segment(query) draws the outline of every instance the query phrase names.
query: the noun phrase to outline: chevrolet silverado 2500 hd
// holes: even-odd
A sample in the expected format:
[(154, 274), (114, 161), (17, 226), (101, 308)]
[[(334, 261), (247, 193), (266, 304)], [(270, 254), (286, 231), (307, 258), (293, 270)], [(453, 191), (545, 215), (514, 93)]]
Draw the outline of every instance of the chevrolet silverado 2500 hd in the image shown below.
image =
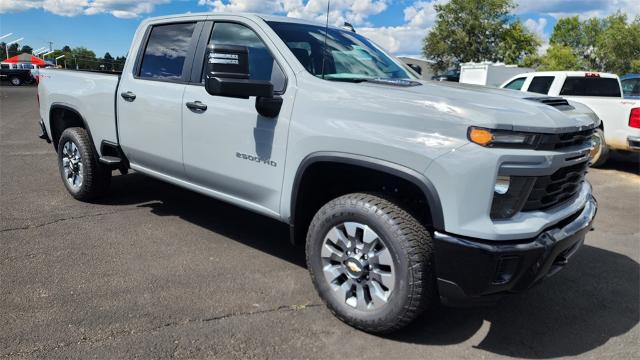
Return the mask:
[(527, 73), (515, 76), (504, 83), (502, 87), (516, 90), (532, 92), (550, 96), (560, 96), (566, 99), (584, 104), (594, 111), (601, 120), (601, 125), (595, 130), (593, 140), (594, 144), (591, 156), (593, 166), (598, 166), (603, 164), (607, 161), (609, 150), (640, 153), (640, 101), (624, 98), (620, 80), (617, 75), (607, 73), (572, 71), (554, 72), (550, 71)]
[(290, 224), (292, 241), (305, 243), (310, 276), (321, 297), (337, 318), (369, 332), (389, 332), (404, 326), (432, 303), (483, 302), (527, 288), (560, 270), (581, 246), (597, 211), (590, 185), (585, 180), (593, 131), (600, 121), (587, 107), (556, 98), (474, 86), (420, 81), (404, 65), (358, 33), (289, 18), (236, 14), (190, 14), (145, 20), (136, 31), (122, 75), (41, 69), (38, 89), (42, 137), (55, 145), (62, 182), (73, 197), (86, 201), (104, 193), (113, 170), (133, 170), (245, 208)]

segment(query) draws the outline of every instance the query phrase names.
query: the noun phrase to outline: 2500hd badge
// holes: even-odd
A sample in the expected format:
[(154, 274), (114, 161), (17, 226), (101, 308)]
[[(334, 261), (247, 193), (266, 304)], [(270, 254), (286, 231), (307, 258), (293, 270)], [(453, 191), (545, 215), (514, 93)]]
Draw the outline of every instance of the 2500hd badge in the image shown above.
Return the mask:
[(264, 164), (269, 165), (273, 167), (277, 167), (277, 162), (269, 159), (263, 159), (258, 156), (237, 152), (236, 153), (236, 157), (242, 159), (251, 161)]

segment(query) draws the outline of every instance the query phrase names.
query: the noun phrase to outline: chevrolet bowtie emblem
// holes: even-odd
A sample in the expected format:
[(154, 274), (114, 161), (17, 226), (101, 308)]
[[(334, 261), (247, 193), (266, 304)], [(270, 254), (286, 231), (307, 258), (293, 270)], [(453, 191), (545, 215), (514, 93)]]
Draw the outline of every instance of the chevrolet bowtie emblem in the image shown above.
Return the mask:
[(361, 269), (358, 265), (353, 262), (349, 262), (348, 261), (347, 266), (353, 273), (358, 273), (362, 270)]

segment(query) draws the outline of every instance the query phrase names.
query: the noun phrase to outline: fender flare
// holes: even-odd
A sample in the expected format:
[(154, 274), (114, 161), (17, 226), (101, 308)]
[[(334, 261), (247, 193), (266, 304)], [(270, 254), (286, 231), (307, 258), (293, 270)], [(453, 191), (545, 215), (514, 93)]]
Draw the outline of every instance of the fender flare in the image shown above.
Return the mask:
[[(83, 124), (84, 129), (86, 130), (92, 145), (95, 149), (95, 143), (92, 136), (91, 131), (87, 122), (78, 110), (71, 106), (63, 103), (53, 102), (49, 109), (49, 123), (52, 140), (53, 140), (53, 119), (52, 115), (53, 111), (57, 109), (61, 109), (75, 113), (80, 119)], [(57, 150), (58, 144), (53, 144), (54, 148)], [(58, 134), (59, 137), (62, 134)], [(100, 154), (96, 152), (96, 154)]]
[(363, 167), (396, 176), (410, 182), (418, 187), (422, 191), (425, 196), (435, 230), (444, 231), (444, 219), (442, 207), (439, 196), (435, 187), (424, 175), (414, 170), (398, 164), (383, 160), (355, 154), (335, 152), (315, 152), (305, 157), (301, 162), (297, 169), (293, 184), (290, 203), (290, 217), (289, 222), (292, 228), (295, 223), (295, 212), (297, 204), (297, 200), (300, 184), (305, 171), (312, 165), (319, 162), (329, 162), (345, 164)]

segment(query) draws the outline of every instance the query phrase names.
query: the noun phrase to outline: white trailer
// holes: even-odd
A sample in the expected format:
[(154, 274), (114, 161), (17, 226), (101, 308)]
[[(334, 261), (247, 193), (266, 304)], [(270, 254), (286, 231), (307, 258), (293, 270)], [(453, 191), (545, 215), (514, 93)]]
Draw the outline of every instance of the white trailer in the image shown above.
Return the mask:
[(502, 83), (513, 76), (534, 71), (535, 69), (519, 67), (516, 65), (507, 65), (500, 63), (483, 62), (481, 63), (465, 63), (461, 64), (460, 83), (474, 84), (479, 85), (495, 87), (499, 87)]

